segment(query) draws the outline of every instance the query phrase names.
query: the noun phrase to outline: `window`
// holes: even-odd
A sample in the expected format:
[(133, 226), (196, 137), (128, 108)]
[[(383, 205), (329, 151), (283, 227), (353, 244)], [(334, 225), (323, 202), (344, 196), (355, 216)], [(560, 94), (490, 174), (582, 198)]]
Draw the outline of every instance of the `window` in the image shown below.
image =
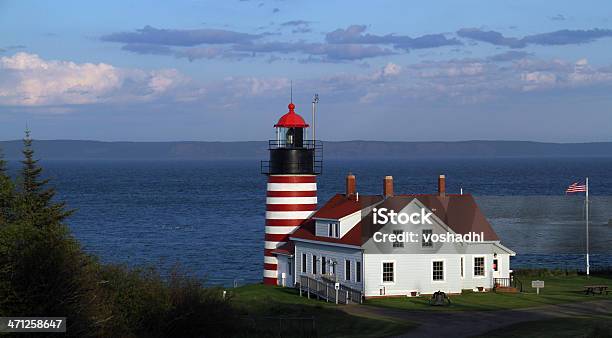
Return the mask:
[(293, 145), (294, 135), (295, 130), (293, 128), (289, 128), (286, 133), (286, 144), (289, 145)]
[[(422, 247), (432, 247), (433, 245), (433, 243), (431, 239), (431, 234), (432, 236), (433, 232), (431, 229), (425, 229), (423, 230), (422, 231)], [(427, 239), (426, 237), (427, 234)]]
[(307, 257), (305, 253), (302, 253), (302, 273), (306, 273), (307, 271)]
[(493, 262), (493, 269), (494, 271), (498, 271), (498, 259), (494, 259)]
[(349, 260), (345, 260), (345, 280), (350, 281), (351, 279), (351, 261)]
[(478, 276), (483, 277), (485, 276), (485, 263), (484, 265), (485, 258), (483, 257), (474, 257), (474, 276)]
[(329, 237), (336, 238), (340, 238), (339, 223), (333, 223), (329, 223), (328, 226), (328, 233)]
[(356, 263), (356, 280), (357, 282), (361, 282), (361, 263), (362, 262), (358, 261)]
[(404, 243), (400, 241), (397, 240), (397, 236), (403, 233), (403, 231), (401, 230), (393, 230), (393, 234), (396, 235), (396, 241), (393, 242), (393, 247), (395, 248), (399, 248), (404, 247)]
[(326, 257), (321, 257), (321, 272), (322, 274), (326, 274)]
[(435, 281), (443, 281), (444, 279), (444, 261), (433, 261), (432, 264), (432, 280)]
[(316, 275), (317, 273), (317, 257), (318, 256), (314, 255), (312, 257), (312, 274)]
[(382, 265), (383, 270), (382, 273), (382, 281), (385, 282), (394, 282), (394, 263), (392, 262), (383, 262)]
[(336, 262), (331, 260), (330, 261), (330, 273), (331, 275), (335, 275), (336, 271)]
[(288, 261), (287, 265), (288, 275), (292, 275), (292, 266), (291, 261)]
[(464, 278), (464, 257), (462, 256), (460, 260), (460, 274), (461, 278)]

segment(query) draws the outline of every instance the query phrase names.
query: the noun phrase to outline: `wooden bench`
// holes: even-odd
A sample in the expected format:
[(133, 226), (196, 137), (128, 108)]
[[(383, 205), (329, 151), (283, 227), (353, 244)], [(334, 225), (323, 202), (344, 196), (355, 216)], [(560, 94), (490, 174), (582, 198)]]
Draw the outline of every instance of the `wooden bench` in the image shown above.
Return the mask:
[(606, 285), (587, 285), (585, 286), (584, 287), (586, 296), (587, 295), (591, 294), (593, 295), (597, 294), (602, 295), (605, 293), (606, 295), (609, 294), (610, 290), (608, 290), (608, 286)]

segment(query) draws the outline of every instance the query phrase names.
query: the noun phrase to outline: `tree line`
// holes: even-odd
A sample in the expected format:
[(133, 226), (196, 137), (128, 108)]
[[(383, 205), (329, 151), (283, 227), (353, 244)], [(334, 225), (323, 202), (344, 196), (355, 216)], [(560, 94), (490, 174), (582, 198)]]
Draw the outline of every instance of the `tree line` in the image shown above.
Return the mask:
[(98, 258), (83, 251), (79, 243), (72, 235), (66, 223), (73, 211), (63, 202), (57, 201), (56, 192), (43, 175), (43, 169), (36, 158), (30, 133), (26, 131), (23, 146), (20, 168), (14, 176), (9, 173), (8, 163), (0, 153), (0, 316), (67, 317), (67, 335), (82, 337), (171, 337), (230, 336), (239, 331), (237, 313), (218, 288), (205, 288), (202, 282), (181, 272), (179, 268), (174, 269), (167, 277), (162, 277), (155, 268), (129, 268), (123, 265), (102, 264)]

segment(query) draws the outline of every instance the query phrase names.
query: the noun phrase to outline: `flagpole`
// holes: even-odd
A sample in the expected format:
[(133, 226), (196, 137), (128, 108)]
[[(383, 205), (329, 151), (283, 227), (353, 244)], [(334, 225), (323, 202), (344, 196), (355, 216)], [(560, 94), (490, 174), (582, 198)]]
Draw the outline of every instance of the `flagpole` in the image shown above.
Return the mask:
[(587, 278), (590, 274), (590, 270), (589, 253), (589, 187), (588, 176), (586, 179), (586, 208), (585, 206), (586, 212), (586, 270)]

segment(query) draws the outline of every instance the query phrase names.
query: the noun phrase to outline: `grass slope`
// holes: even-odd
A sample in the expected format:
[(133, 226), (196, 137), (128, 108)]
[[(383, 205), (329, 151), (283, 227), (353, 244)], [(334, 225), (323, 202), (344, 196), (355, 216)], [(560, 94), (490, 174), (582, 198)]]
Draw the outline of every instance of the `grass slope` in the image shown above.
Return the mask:
[(384, 337), (404, 333), (414, 327), (414, 324), (383, 319), (352, 316), (340, 310), (343, 305), (336, 305), (317, 300), (299, 296), (299, 292), (294, 289), (267, 286), (256, 284), (237, 288), (231, 290), (232, 303), (240, 310), (243, 315), (254, 323), (253, 331), (249, 332), (249, 336), (281, 336), (279, 335), (304, 336), (309, 335), (306, 329), (310, 326), (310, 320), (295, 320), (283, 321), (278, 319), (279, 317), (300, 318), (315, 318), (316, 336), (325, 337)]

